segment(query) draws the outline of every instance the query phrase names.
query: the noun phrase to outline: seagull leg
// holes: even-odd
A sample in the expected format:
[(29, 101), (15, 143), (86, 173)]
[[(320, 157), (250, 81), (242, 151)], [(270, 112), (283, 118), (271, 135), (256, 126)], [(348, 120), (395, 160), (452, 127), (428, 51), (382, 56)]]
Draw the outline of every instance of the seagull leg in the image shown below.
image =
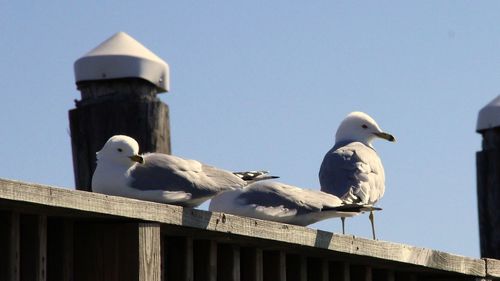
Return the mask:
[(345, 234), (345, 217), (341, 217), (342, 225), (342, 234), (346, 235)]
[(374, 223), (374, 217), (373, 210), (371, 210), (370, 213), (369, 218), (371, 223), (372, 231), (373, 240), (376, 240), (375, 230)]

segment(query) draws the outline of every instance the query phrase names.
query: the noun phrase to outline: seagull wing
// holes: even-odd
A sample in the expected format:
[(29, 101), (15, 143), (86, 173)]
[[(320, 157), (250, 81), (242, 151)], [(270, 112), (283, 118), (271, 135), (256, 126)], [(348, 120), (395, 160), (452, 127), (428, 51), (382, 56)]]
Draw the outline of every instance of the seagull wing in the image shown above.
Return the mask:
[(344, 146), (334, 146), (325, 156), (320, 168), (319, 177), (322, 191), (338, 196), (348, 202), (353, 202), (367, 204), (374, 204), (383, 196), (385, 188), (384, 182), (385, 178), (384, 170), (380, 159), (374, 149), (359, 142), (352, 142)]
[(175, 156), (157, 153), (148, 153), (143, 156), (146, 163), (136, 165), (134, 169), (130, 172), (131, 181), (129, 186), (141, 190), (161, 190), (173, 192), (179, 191), (189, 193), (195, 198), (211, 196), (221, 191), (244, 186), (245, 182), (230, 172), (203, 164), (195, 160), (188, 160)]

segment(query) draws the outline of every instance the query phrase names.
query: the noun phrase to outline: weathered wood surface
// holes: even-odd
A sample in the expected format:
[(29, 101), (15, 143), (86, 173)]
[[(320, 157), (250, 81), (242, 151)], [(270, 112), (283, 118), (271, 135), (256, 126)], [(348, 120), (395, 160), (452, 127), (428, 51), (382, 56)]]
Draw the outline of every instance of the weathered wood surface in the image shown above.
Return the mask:
[(100, 150), (106, 141), (112, 136), (118, 134), (129, 135), (138, 141), (141, 152), (160, 152), (169, 154), (171, 147), (170, 140), (169, 111), (168, 106), (159, 100), (156, 96), (157, 89), (154, 85), (142, 79), (126, 78), (128, 79), (118, 79), (80, 82), (78, 86), (84, 98), (76, 103), (76, 108), (69, 111), (70, 127), (76, 187), (81, 190), (90, 190), (91, 184), (91, 179), (96, 163), (95, 153)]
[[(483, 277), (487, 275), (485, 261), (422, 248), (382, 241), (377, 241), (351, 236), (335, 234), (308, 228), (260, 220), (198, 210), (186, 209), (174, 206), (80, 191), (76, 191), (14, 181), (0, 179), (0, 208), (3, 201), (16, 205), (21, 211), (29, 203), (62, 208), (61, 215), (65, 214), (68, 210), (81, 211), (81, 216), (90, 216), (86, 212), (150, 221), (175, 226), (181, 226), (196, 229), (209, 230), (211, 234), (221, 233), (221, 237), (227, 237), (227, 233), (235, 234), (234, 239), (247, 237), (255, 240), (284, 242), (289, 245), (304, 246), (333, 251), (332, 253), (347, 254), (373, 262), (380, 261), (393, 263), (401, 269), (410, 268), (415, 270), (416, 266), (424, 271), (433, 269), (445, 272), (451, 272), (474, 276)], [(499, 266), (490, 262), (489, 271), (493, 274), (498, 271)]]
[(161, 241), (160, 225), (157, 223), (139, 223), (138, 227), (139, 265), (139, 281), (161, 281)]
[(500, 260), (485, 258), (487, 274), (487, 277), (494, 277), (499, 278), (500, 276)]

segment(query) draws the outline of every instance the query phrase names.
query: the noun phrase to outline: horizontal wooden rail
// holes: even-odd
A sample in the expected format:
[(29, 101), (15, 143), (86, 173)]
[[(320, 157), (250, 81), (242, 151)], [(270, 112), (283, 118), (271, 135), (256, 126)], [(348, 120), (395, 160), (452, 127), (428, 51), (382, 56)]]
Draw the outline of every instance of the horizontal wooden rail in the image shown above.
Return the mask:
[[(115, 251), (120, 251), (120, 245), (133, 242), (139, 246), (138, 255), (147, 261), (136, 274), (152, 280), (160, 280), (157, 272), (151, 277), (145, 270), (149, 267), (163, 267), (169, 276), (177, 271), (167, 271), (176, 264), (189, 272), (179, 272), (181, 280), (221, 280), (214, 272), (228, 276), (223, 280), (237, 280), (233, 277), (243, 272), (250, 272), (242, 280), (269, 280), (271, 275), (276, 280), (328, 280), (334, 273), (337, 280), (404, 280), (406, 273), (411, 280), (412, 273), (448, 276), (452, 280), (456, 277), (488, 278), (493, 279), (500, 278), (500, 261), (489, 259), (476, 259), (423, 248), (383, 241), (378, 241), (285, 224), (150, 202), (9, 180), (0, 179), (0, 210), (17, 213), (37, 215), (35, 229), (38, 238), (47, 236), (47, 217), (66, 218), (75, 220), (104, 221), (108, 219), (136, 222), (131, 227), (121, 226), (92, 225), (90, 230), (81, 225), (72, 226), (49, 219), (49, 240), (54, 224), (63, 231), (76, 234), (74, 239), (81, 238), (88, 230), (88, 241), (96, 241)], [(109, 230), (116, 235), (128, 229), (135, 229), (132, 236), (119, 238), (92, 236), (95, 232)], [(58, 247), (71, 251), (90, 252), (90, 248), (75, 243), (76, 249), (71, 249), (72, 241), (61, 240)], [(19, 218), (13, 215), (7, 219), (13, 227), (9, 232), (0, 233), (0, 238), (14, 234), (19, 226)], [(177, 260), (172, 264), (168, 264), (169, 254), (163, 251), (184, 252), (183, 260)], [(160, 227), (163, 235), (167, 234), (160, 247), (145, 248), (152, 239), (158, 242)], [(5, 262), (8, 266), (7, 271), (17, 277), (16, 263)], [(18, 241), (13, 238), (14, 244), (9, 244), (10, 252), (17, 251)], [(43, 259), (47, 248), (43, 248), (36, 258)], [(295, 279), (285, 278), (287, 273), (299, 277)], [(70, 266), (78, 270), (79, 266), (76, 260)], [(157, 259), (163, 254), (166, 260), (161, 262)], [(204, 266), (195, 262), (201, 259), (205, 261)], [(115, 266), (120, 263), (126, 256), (115, 261)], [(36, 274), (43, 276), (44, 272), (38, 270)], [(280, 269), (268, 271), (269, 267)], [(356, 265), (364, 265), (357, 270)]]

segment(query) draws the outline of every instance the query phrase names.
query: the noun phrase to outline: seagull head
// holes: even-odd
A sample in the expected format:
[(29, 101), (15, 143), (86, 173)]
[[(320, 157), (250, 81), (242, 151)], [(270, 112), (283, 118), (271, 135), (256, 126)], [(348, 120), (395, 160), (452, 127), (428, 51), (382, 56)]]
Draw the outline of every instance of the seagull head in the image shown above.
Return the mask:
[(123, 135), (115, 135), (108, 140), (100, 151), (96, 153), (97, 159), (99, 161), (103, 161), (110, 162), (127, 166), (131, 166), (137, 163), (144, 163), (143, 157), (139, 155), (139, 146), (136, 140), (130, 137)]
[(336, 135), (336, 142), (347, 141), (356, 141), (361, 142), (368, 146), (372, 147), (372, 141), (376, 138), (381, 138), (387, 140), (391, 142), (395, 142), (395, 138), (390, 134), (383, 131), (381, 129), (375, 121), (375, 120), (365, 113), (361, 112), (352, 112), (342, 121), (337, 130)]

